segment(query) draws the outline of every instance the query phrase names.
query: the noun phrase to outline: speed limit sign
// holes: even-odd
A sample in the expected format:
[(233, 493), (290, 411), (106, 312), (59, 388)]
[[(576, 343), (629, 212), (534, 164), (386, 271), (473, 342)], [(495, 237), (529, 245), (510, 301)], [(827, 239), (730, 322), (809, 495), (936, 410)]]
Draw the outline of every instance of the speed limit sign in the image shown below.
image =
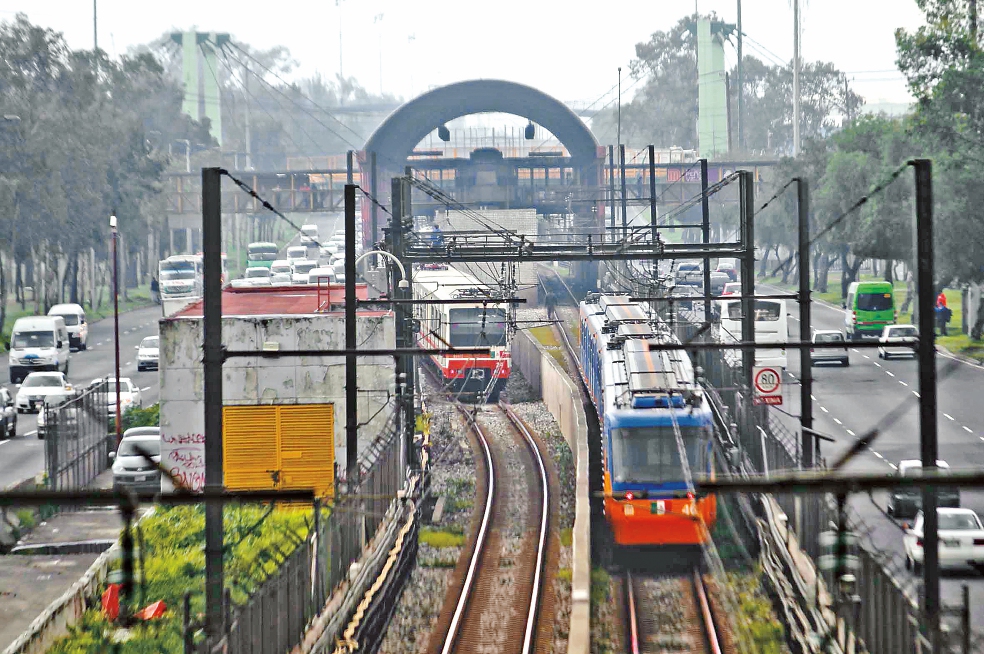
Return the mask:
[(753, 404), (758, 405), (782, 405), (782, 368), (773, 366), (755, 366), (753, 369), (753, 383), (754, 389)]

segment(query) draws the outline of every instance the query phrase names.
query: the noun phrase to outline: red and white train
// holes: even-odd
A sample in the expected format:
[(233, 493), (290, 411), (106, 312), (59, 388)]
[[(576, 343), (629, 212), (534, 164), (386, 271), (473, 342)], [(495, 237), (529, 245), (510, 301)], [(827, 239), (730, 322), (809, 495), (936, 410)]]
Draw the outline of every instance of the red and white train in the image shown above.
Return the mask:
[[(461, 399), (496, 402), (511, 372), (507, 306), (494, 288), (455, 268), (449, 267), (440, 269), (423, 269), (414, 272), (413, 291), (415, 300), (431, 300), (436, 302), (417, 305), (415, 313), (420, 325), (418, 336), (420, 347), (439, 349), (451, 347), (489, 347), (490, 353), (486, 355), (450, 354), (429, 356), (431, 362), (440, 374), (447, 391), (456, 395)], [(475, 302), (461, 302), (472, 298)]]

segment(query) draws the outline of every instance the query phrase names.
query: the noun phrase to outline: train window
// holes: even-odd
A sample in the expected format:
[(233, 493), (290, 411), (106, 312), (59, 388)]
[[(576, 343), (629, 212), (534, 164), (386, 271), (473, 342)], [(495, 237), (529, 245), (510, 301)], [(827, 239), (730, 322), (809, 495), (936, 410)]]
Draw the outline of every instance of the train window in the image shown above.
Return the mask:
[(449, 310), (450, 334), (450, 346), (458, 347), (506, 346), (506, 320), (505, 311), (500, 308), (462, 308)]
[[(661, 427), (612, 429), (613, 476), (616, 483), (660, 483), (683, 480), (682, 464), (673, 427)], [(706, 453), (704, 448), (705, 434), (701, 428), (681, 426), (680, 430), (687, 453), (687, 459), (692, 473), (703, 470)]]

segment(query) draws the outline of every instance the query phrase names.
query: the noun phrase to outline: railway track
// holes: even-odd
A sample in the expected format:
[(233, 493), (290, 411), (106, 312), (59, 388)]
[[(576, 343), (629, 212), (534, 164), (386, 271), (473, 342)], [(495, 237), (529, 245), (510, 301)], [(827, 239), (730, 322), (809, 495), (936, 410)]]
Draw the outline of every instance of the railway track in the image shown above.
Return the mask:
[(689, 575), (673, 575), (625, 574), (625, 603), (627, 650), (630, 654), (653, 654), (672, 651), (684, 654), (727, 654), (705, 583), (699, 569), (694, 568)]
[(445, 634), (442, 642), (430, 651), (441, 654), (487, 652), (527, 654), (537, 651), (538, 620), (541, 614), (552, 624), (553, 614), (542, 606), (545, 582), (544, 572), (550, 533), (550, 485), (545, 461), (534, 436), (506, 404), (458, 407), (472, 428), (485, 469), (477, 488), (481, 513), (470, 548), (466, 548), (467, 565), (458, 564), (451, 587), (459, 592), (445, 601), (437, 632)]

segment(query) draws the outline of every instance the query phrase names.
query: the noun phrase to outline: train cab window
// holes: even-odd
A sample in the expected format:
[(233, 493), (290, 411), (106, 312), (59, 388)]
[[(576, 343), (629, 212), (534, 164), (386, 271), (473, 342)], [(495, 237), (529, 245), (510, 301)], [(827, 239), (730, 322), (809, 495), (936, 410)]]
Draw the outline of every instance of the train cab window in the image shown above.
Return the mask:
[[(672, 427), (646, 427), (642, 428), (625, 428), (612, 430), (612, 452), (613, 480), (618, 483), (661, 483), (684, 480), (682, 466), (676, 438)], [(696, 427), (681, 427), (680, 429), (692, 474), (703, 469), (706, 455), (704, 430)]]
[(458, 347), (506, 346), (506, 318), (504, 309), (498, 308), (461, 308), (449, 310), (450, 334), (450, 346)]

